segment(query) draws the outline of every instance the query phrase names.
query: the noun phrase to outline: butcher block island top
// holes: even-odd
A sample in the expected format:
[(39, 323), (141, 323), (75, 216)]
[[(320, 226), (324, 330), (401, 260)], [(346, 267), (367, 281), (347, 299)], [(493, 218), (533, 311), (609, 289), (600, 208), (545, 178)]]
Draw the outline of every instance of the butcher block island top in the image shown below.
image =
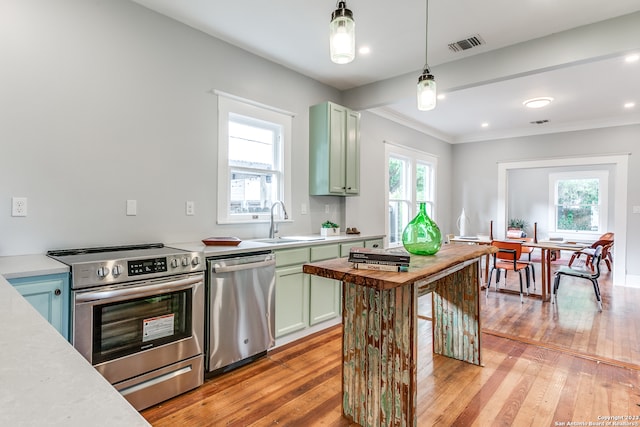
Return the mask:
[[(443, 245), (440, 251), (431, 256), (424, 256), (412, 255), (408, 272), (393, 272), (357, 269), (352, 268), (352, 263), (348, 262), (346, 257), (308, 264), (304, 265), (303, 270), (306, 273), (329, 278), (381, 290), (394, 288), (422, 282), (428, 282), (435, 277), (454, 269), (459, 269), (466, 262), (476, 260), (480, 257), (497, 252), (497, 248), (486, 245)], [(395, 253), (391, 248), (390, 253)]]
[(346, 258), (306, 264), (302, 269), (306, 273), (342, 281), (342, 312), (343, 334), (342, 369), (342, 409), (344, 418), (363, 426), (387, 426), (394, 425), (417, 426), (417, 300), (420, 295), (432, 292), (432, 309), (433, 353), (477, 365), (482, 365), (480, 321), (480, 259), (498, 250), (492, 246), (468, 245), (446, 245), (434, 256), (412, 255), (407, 273), (354, 269)]

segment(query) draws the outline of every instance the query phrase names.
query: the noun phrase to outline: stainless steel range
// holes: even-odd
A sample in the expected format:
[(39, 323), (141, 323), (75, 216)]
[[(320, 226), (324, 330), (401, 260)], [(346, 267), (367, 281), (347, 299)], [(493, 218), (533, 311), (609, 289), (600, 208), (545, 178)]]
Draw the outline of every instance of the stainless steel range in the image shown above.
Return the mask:
[(204, 266), (197, 253), (166, 247), (161, 244), (123, 246), (49, 251), (49, 256), (71, 267), (71, 329), (72, 344), (136, 409), (141, 410), (201, 385), (204, 378)]

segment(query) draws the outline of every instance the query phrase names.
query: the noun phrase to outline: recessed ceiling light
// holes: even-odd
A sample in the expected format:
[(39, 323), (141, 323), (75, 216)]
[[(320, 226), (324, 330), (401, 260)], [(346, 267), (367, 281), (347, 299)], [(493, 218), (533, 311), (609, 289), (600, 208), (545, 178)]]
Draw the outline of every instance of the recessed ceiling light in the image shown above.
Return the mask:
[(364, 46), (359, 49), (359, 53), (363, 55), (367, 55), (370, 54), (371, 50), (370, 47), (366, 46)]
[(444, 100), (446, 97), (446, 95), (442, 93), (441, 93), (437, 95), (437, 99), (440, 100)]
[(523, 102), (523, 105), (529, 108), (540, 108), (544, 107), (548, 105), (553, 101), (553, 97), (538, 97), (540, 98), (535, 98), (527, 100)]
[(481, 127), (485, 128), (489, 127), (489, 123), (485, 122), (481, 124)]
[(635, 62), (639, 60), (640, 60), (640, 55), (636, 54), (632, 54), (625, 57), (625, 61), (631, 63), (631, 62)]
[(624, 108), (632, 108), (636, 106), (635, 102), (628, 102), (624, 104)]

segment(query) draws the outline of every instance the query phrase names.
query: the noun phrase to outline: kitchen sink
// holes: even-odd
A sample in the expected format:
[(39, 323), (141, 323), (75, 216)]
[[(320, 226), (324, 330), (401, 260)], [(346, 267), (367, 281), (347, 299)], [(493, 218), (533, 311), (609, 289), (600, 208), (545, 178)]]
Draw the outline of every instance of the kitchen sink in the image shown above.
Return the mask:
[(266, 238), (264, 239), (253, 239), (250, 241), (256, 242), (270, 244), (280, 244), (298, 242), (301, 240), (297, 240), (278, 238)]
[(300, 242), (304, 242), (324, 240), (326, 239), (324, 237), (320, 237), (310, 236), (311, 237), (303, 236), (284, 236), (282, 237), (271, 238), (257, 239), (252, 239), (252, 241), (261, 243), (272, 244), (280, 244)]

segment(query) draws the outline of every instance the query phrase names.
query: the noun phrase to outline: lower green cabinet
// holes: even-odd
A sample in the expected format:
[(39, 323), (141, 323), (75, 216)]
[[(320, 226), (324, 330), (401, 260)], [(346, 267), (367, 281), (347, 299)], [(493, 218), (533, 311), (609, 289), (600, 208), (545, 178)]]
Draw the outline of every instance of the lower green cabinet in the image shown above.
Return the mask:
[(310, 260), (310, 247), (276, 250), (276, 307), (275, 312), (276, 338), (305, 329), (309, 326), (309, 307), (310, 277), (302, 272), (302, 266)]
[(69, 276), (67, 273), (57, 274), (9, 279), (8, 280), (25, 299), (56, 329), (61, 333), (65, 339), (69, 340), (69, 304), (70, 294)]
[(334, 318), (341, 314), (341, 283), (335, 280), (316, 276), (310, 276), (310, 311), (309, 315), (310, 321), (310, 325), (314, 325)]
[[(336, 280), (321, 277), (313, 275), (310, 278), (310, 325), (312, 326), (317, 324), (337, 317), (341, 315), (341, 282)], [(311, 262), (321, 261), (325, 260), (338, 258), (340, 254), (340, 248), (338, 244), (331, 245), (311, 246)]]
[(321, 323), (341, 316), (341, 300), (342, 282), (317, 276), (304, 274), (301, 269), (305, 263), (333, 259), (348, 255), (350, 247), (356, 246), (377, 247), (382, 247), (382, 239), (308, 246), (275, 251), (276, 257), (276, 338), (304, 330)]
[(280, 268), (276, 268), (276, 337), (280, 337), (307, 328), (309, 324), (309, 287), (310, 277), (302, 272), (302, 265), (290, 267)]

